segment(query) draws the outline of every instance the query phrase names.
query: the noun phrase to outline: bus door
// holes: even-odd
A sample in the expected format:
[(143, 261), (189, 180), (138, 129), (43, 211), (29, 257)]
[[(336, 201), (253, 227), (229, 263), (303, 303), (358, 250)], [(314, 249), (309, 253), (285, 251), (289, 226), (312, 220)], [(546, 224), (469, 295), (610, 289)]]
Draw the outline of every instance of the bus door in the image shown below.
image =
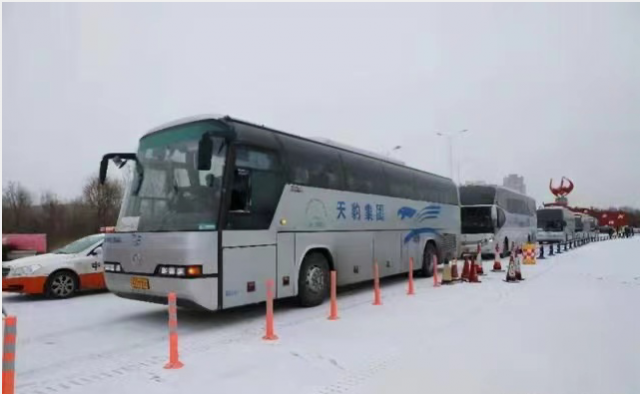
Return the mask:
[(275, 240), (269, 230), (261, 231), (224, 231), (222, 247), (223, 268), (222, 275), (223, 297), (223, 307), (227, 308), (240, 305), (261, 302), (266, 299), (266, 279), (276, 279), (276, 247)]
[(228, 204), (225, 229), (222, 235), (222, 285), (223, 307), (226, 308), (244, 304), (257, 303), (266, 300), (266, 282), (269, 278), (274, 281), (274, 292), (277, 286), (276, 253), (276, 232), (270, 228), (273, 217), (284, 186), (284, 179), (280, 170), (278, 156), (272, 151), (238, 144), (234, 150), (235, 165), (232, 173), (229, 177)]

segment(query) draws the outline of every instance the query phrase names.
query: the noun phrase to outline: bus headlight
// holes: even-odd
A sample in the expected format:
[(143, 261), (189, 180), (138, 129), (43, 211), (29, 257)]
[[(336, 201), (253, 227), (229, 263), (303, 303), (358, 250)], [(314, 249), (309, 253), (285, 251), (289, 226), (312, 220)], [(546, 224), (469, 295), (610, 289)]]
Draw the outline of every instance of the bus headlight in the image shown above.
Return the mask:
[(200, 265), (183, 266), (169, 265), (161, 265), (156, 269), (156, 273), (161, 276), (176, 277), (197, 277), (202, 275), (202, 266)]

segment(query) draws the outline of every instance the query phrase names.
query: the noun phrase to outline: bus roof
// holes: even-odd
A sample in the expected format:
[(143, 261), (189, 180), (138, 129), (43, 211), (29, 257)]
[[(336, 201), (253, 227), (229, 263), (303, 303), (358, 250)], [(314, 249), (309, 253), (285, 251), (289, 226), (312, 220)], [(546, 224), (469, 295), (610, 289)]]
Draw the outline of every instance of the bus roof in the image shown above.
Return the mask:
[(259, 128), (267, 131), (281, 134), (311, 142), (317, 144), (333, 148), (364, 156), (376, 160), (399, 166), (408, 168), (436, 177), (452, 182), (450, 178), (412, 167), (407, 165), (403, 162), (388, 158), (383, 157), (383, 156), (355, 148), (350, 147), (346, 145), (329, 140), (327, 142), (312, 138), (308, 138), (278, 130), (226, 115), (214, 114), (201, 114), (182, 118), (166, 123), (154, 128), (142, 136), (142, 139), (150, 135), (168, 128), (183, 124), (205, 120), (219, 120), (233, 122)]
[(460, 186), (461, 190), (463, 188), (484, 188), (501, 189), (506, 190), (510, 192), (533, 200), (533, 197), (529, 196), (514, 189), (507, 187), (495, 184), (472, 184), (468, 183)]

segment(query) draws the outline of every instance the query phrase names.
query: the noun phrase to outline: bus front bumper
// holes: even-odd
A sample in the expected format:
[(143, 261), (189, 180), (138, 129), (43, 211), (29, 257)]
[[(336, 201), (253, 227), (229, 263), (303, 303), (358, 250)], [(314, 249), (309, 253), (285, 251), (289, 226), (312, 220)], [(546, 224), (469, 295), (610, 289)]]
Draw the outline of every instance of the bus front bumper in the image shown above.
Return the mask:
[(564, 232), (538, 232), (537, 235), (537, 241), (540, 243), (553, 243), (564, 242), (566, 237), (566, 236)]
[[(473, 255), (477, 254), (477, 248), (478, 244), (476, 243), (465, 244), (463, 243), (461, 247), (461, 253), (464, 257), (464, 255)], [(481, 255), (491, 255), (495, 253), (495, 244), (492, 242), (481, 245)]]
[[(129, 299), (162, 304), (167, 304), (167, 297), (169, 292), (175, 292), (178, 306), (190, 309), (204, 309), (213, 311), (218, 309), (217, 295), (218, 287), (218, 278), (214, 277), (194, 278), (179, 278), (135, 275), (109, 272), (105, 272), (105, 277), (108, 290), (120, 297)], [(148, 279), (149, 289), (134, 289), (132, 286), (132, 277)]]

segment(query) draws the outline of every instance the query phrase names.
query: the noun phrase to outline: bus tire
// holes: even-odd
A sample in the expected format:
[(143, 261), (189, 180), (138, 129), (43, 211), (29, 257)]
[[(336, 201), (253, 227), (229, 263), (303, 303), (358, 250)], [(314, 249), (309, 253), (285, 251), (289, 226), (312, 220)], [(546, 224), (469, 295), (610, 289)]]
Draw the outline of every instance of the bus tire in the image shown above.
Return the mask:
[(437, 249), (433, 243), (427, 243), (424, 250), (423, 255), (423, 259), (421, 273), (421, 277), (432, 277), (434, 273), (435, 268), (433, 262), (433, 256), (437, 256)]
[(322, 304), (329, 292), (329, 263), (323, 254), (318, 252), (312, 252), (306, 255), (302, 263), (298, 279), (298, 300), (301, 306), (306, 307), (312, 307)]

